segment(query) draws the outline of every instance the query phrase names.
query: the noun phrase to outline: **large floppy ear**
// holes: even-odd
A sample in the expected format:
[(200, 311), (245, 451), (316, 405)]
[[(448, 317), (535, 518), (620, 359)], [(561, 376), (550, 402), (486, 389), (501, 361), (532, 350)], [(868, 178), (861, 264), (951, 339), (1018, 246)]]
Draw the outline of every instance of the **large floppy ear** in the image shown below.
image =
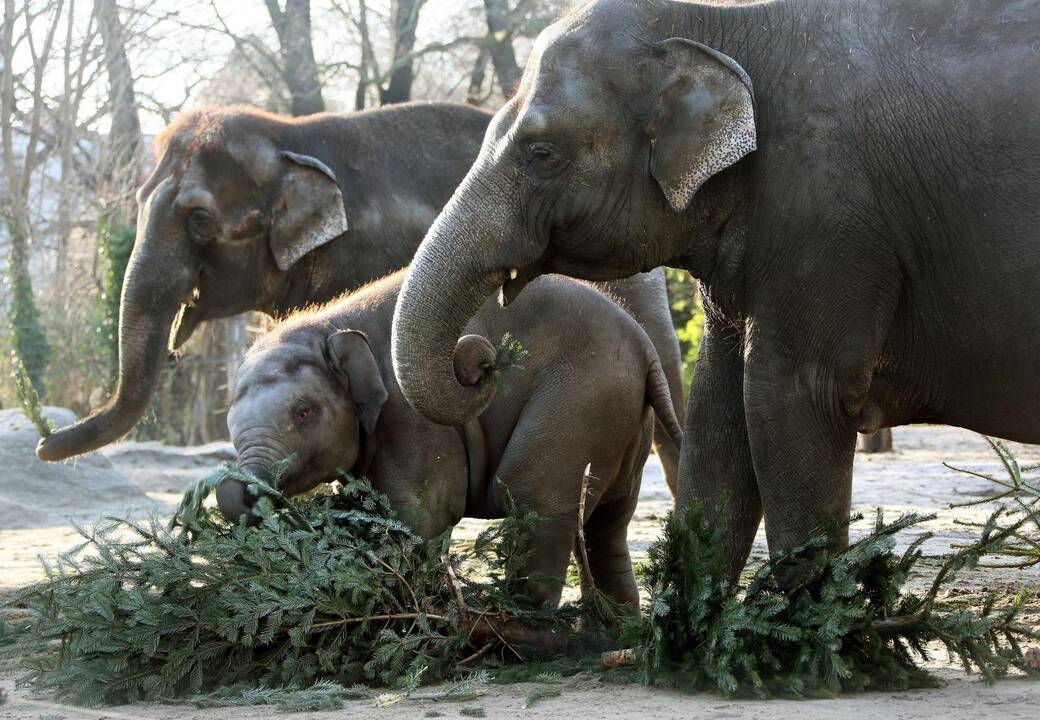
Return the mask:
[(361, 425), (368, 434), (372, 434), (375, 430), (382, 407), (388, 398), (388, 394), (375, 358), (365, 334), (355, 329), (335, 332), (326, 339), (327, 361), (333, 371), (346, 381), (349, 393), (356, 407)]
[(681, 38), (672, 38), (658, 43), (657, 47), (669, 69), (663, 88), (659, 95), (655, 116), (648, 130), (651, 138), (651, 173), (660, 186), (673, 210), (679, 213), (688, 207), (695, 193), (707, 179), (738, 161), (757, 147), (752, 84), (746, 72), (731, 58), (700, 43)]
[(285, 272), (305, 255), (345, 232), (348, 226), (342, 193), (332, 170), (316, 158), (282, 150), (279, 155), (286, 166), (272, 211), (272, 225), (269, 238), (270, 248), (279, 269)]

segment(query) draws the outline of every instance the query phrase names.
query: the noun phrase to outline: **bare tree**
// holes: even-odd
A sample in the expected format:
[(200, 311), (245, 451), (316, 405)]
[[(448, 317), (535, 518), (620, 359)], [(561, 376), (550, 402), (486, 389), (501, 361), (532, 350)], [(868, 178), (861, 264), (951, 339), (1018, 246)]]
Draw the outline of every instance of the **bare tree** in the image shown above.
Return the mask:
[[(510, 9), (508, 0), (484, 0), (488, 30), (488, 39), (487, 52), (492, 62), (502, 95), (507, 98), (511, 96), (520, 77), (520, 69), (517, 62), (513, 46), (513, 37), (518, 27), (515, 21), (515, 10)], [(518, 10), (524, 4), (522, 0), (517, 6)]]
[(499, 91), (504, 100), (512, 96), (521, 77), (522, 69), (517, 60), (514, 43), (517, 38), (532, 38), (544, 29), (558, 12), (563, 4), (560, 0), (517, 0), (512, 6), (509, 0), (483, 0), (487, 34), (473, 42), (481, 49), (471, 73), (468, 97), (468, 102), (479, 105), (483, 104), (492, 91), (483, 91), (486, 77), (486, 67), (488, 60), (492, 64)]
[(313, 48), (310, 0), (285, 0), (285, 10), (280, 7), (278, 0), (264, 0), (278, 38), (281, 51), (281, 71), (291, 99), (291, 111), (294, 116), (302, 116), (325, 111), (325, 106), (319, 74)]
[(392, 69), (388, 86), (380, 89), (380, 100), (383, 105), (405, 102), (411, 99), (411, 89), (414, 77), (413, 63), (416, 32), (419, 16), (425, 0), (396, 0), (393, 4), (393, 56)]
[[(41, 152), (44, 103), (42, 89), (47, 65), (51, 57), (54, 38), (59, 27), (64, 4), (62, 0), (48, 4), (34, 13), (28, 5), (23, 6), (24, 35), (16, 39), (14, 33), (18, 14), (13, 0), (4, 0), (3, 28), (0, 37), (0, 54), (3, 64), (0, 87), (0, 162), (3, 166), (3, 188), (0, 212), (9, 236), (7, 271), (11, 286), (10, 310), (11, 344), (28, 371), (32, 384), (42, 395), (44, 391), (44, 372), (48, 363), (49, 347), (41, 326), (29, 268), (29, 257), (32, 228), (29, 215), (29, 195), (34, 172), (45, 155)], [(28, 112), (19, 109), (15, 91), (15, 46), (24, 40), (31, 63), (31, 86)], [(16, 122), (23, 127), (26, 143), (20, 157), (16, 154), (14, 141)], [(34, 24), (42, 17), (47, 25), (41, 45), (37, 45)]]
[(115, 0), (95, 0), (94, 11), (97, 17), (104, 48), (104, 61), (109, 83), (109, 109), (111, 117), (111, 128), (108, 140), (110, 159), (107, 170), (107, 179), (115, 189), (115, 197), (109, 219), (110, 223), (121, 228), (129, 224), (134, 216), (134, 192), (140, 181), (141, 155), (144, 146), (133, 76), (126, 48), (126, 35)]

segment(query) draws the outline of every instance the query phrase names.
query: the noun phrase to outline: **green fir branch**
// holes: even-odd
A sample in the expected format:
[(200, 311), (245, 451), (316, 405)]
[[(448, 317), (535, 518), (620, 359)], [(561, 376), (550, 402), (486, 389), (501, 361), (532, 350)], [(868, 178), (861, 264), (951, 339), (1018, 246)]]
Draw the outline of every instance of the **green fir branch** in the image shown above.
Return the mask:
[[(632, 644), (639, 647), (640, 673), (644, 682), (693, 690), (715, 690), (730, 696), (823, 696), (866, 690), (893, 690), (932, 686), (937, 681), (919, 665), (928, 658), (927, 645), (937, 641), (968, 670), (978, 670), (988, 681), (1005, 675), (1012, 667), (1032, 673), (1023, 661), (1021, 643), (1040, 637), (1036, 629), (1027, 627), (1021, 618), (1025, 593), (999, 608), (995, 597), (986, 597), (975, 607), (946, 611), (935, 599), (963, 570), (976, 566), (980, 558), (1000, 550), (1035, 514), (1001, 527), (1002, 511), (994, 512), (977, 542), (946, 559), (925, 595), (908, 592), (905, 582), (921, 557), (920, 546), (927, 536), (920, 537), (901, 555), (895, 555), (895, 535), (930, 518), (911, 514), (887, 524), (879, 510), (873, 533), (838, 553), (830, 552), (826, 534), (819, 534), (803, 546), (763, 564), (745, 588), (731, 582), (726, 572), (724, 530), (702, 506), (694, 504), (668, 518), (663, 539), (651, 547), (647, 584), (651, 599), (648, 616), (629, 631)], [(797, 567), (797, 583), (784, 582)]]
[(43, 415), (43, 409), (40, 397), (37, 391), (37, 386), (32, 380), (21, 358), (17, 352), (12, 349), (10, 358), (12, 370), (11, 376), (19, 406), (23, 413), (32, 423), (42, 438), (50, 435), (52, 431), (50, 423)]

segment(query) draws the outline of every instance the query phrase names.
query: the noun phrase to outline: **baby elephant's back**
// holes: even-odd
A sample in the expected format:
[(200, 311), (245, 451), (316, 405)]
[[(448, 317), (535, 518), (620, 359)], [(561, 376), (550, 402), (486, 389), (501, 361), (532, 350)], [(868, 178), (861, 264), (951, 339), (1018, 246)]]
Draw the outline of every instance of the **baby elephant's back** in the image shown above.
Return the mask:
[(633, 447), (647, 445), (651, 427), (647, 393), (647, 378), (657, 354), (645, 332), (626, 312), (600, 291), (580, 281), (551, 275), (534, 280), (507, 309), (500, 308), (496, 299), (488, 301), (466, 331), (483, 335), (497, 345), (507, 332), (522, 345), (527, 354), (522, 369), (507, 371), (500, 377), (498, 394), (485, 416), (492, 436), (497, 435), (493, 427), (513, 427), (523, 413), (526, 417), (541, 409), (542, 415), (535, 422), (535, 431), (568, 435), (592, 463), (621, 469)]
[(507, 331), (529, 354), (524, 366), (538, 373), (549, 372), (555, 366), (578, 366), (604, 380), (620, 374), (619, 379), (634, 379), (634, 383), (642, 388), (650, 363), (657, 355), (647, 334), (632, 317), (604, 293), (587, 283), (556, 275), (545, 275), (530, 283), (510, 306), (504, 309), (499, 306), (497, 298), (490, 299), (466, 331), (484, 335), (496, 346)]

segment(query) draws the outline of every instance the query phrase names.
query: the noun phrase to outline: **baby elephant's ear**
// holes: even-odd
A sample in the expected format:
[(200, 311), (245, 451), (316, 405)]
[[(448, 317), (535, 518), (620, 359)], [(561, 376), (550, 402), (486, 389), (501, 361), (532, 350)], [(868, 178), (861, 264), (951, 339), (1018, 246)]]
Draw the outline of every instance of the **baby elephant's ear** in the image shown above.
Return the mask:
[(345, 380), (349, 394), (357, 409), (360, 422), (366, 432), (372, 434), (375, 430), (381, 410), (388, 397), (388, 393), (382, 379), (380, 371), (366, 335), (356, 330), (337, 331), (326, 339), (327, 360), (331, 370)]
[(695, 193), (709, 178), (725, 169), (756, 149), (756, 128), (751, 80), (741, 66), (731, 58), (703, 44), (681, 38), (674, 38), (658, 43), (657, 50), (666, 68), (664, 84), (659, 91), (655, 116), (648, 130), (651, 141), (651, 170), (674, 212), (686, 210)]

